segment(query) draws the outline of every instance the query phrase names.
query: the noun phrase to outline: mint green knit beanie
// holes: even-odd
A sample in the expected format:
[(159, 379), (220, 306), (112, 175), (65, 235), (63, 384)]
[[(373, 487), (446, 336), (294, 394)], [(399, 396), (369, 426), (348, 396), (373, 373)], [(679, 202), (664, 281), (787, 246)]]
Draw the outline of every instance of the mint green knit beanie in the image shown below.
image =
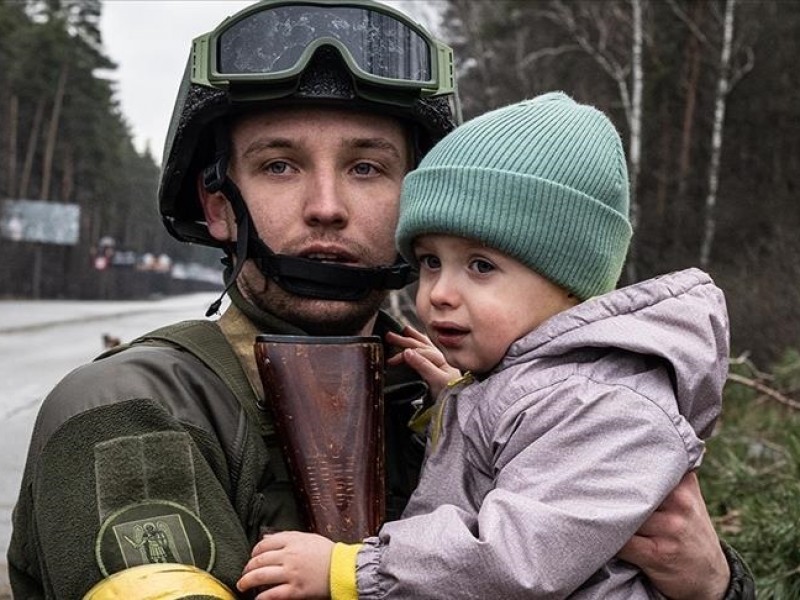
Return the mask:
[(441, 233), (476, 239), (511, 256), (583, 300), (613, 290), (620, 275), (632, 233), (629, 221), (629, 184), (623, 146), (614, 125), (600, 110), (578, 103), (562, 92), (552, 92), (486, 113), (457, 128), (437, 144), (404, 180), (396, 242), (402, 255), (414, 265), (413, 239), (425, 233)]

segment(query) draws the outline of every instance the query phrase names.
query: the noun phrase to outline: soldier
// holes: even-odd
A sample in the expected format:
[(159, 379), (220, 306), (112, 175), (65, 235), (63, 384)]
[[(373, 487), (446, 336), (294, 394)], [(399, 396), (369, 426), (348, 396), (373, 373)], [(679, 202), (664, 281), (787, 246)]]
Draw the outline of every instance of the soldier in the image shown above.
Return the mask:
[[(248, 7), (193, 42), (166, 141), (159, 196), (160, 211), (166, 227), (178, 240), (220, 247), (226, 254), (225, 283), (232, 304), (218, 320), (186, 321), (146, 335), (69, 374), (45, 399), (33, 436), (13, 526), (8, 562), (12, 587), (17, 598), (79, 598), (100, 580), (127, 567), (120, 533), (139, 521), (182, 523), (172, 529), (176, 548), (229, 587), (236, 583), (262, 528), (300, 529), (304, 528), (264, 402), (251, 347), (257, 333), (385, 336), (403, 330), (378, 308), (389, 292), (410, 282), (411, 268), (396, 256), (394, 234), (402, 178), (429, 148), (460, 121), (450, 49), (404, 15), (372, 0), (266, 0)], [(721, 598), (729, 583), (729, 567), (699, 495), (690, 480), (673, 503), (668, 526), (651, 524), (647, 538), (678, 547), (668, 558), (639, 544), (632, 555), (669, 595), (688, 594), (695, 598)], [(387, 365), (385, 378), (388, 517), (398, 516), (415, 484), (423, 447), (405, 426), (414, 403), (426, 399), (426, 386), (411, 368)]]

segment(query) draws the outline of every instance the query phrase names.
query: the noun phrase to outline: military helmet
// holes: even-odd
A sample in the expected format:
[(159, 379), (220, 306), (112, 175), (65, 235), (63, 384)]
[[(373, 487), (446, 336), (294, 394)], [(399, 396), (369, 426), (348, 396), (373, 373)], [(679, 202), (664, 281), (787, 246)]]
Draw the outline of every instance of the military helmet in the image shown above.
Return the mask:
[(166, 140), (159, 192), (160, 212), (169, 232), (179, 240), (224, 247), (208, 233), (196, 188), (196, 175), (210, 164), (220, 150), (219, 129), (213, 126), (236, 114), (281, 104), (324, 103), (393, 115), (411, 124), (417, 160), (462, 120), (454, 79), (452, 50), (402, 13), (372, 0), (263, 0), (224, 20), (215, 30), (193, 39), (190, 57), (180, 86)]
[(113, 574), (98, 583), (84, 595), (83, 600), (234, 600), (236, 597), (230, 589), (206, 571), (190, 565), (166, 563), (155, 563), (132, 567)]

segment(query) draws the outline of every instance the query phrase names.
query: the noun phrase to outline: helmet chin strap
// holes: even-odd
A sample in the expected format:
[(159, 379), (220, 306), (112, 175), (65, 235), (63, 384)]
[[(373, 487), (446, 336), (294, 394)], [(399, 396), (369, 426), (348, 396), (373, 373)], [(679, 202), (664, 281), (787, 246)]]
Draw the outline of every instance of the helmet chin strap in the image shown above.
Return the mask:
[(390, 290), (403, 288), (415, 278), (411, 266), (400, 258), (392, 265), (376, 267), (357, 267), (308, 259), (276, 253), (260, 238), (252, 225), (252, 220), (238, 186), (227, 175), (227, 161), (225, 156), (217, 155), (215, 162), (203, 171), (203, 184), (208, 192), (223, 192), (232, 206), (237, 226), (237, 239), (235, 245), (231, 243), (226, 251), (235, 253), (236, 261), (221, 296), (208, 309), (206, 317), (218, 312), (222, 299), (235, 282), (246, 259), (251, 259), (263, 275), (291, 294), (307, 298), (343, 301), (361, 300), (374, 290)]

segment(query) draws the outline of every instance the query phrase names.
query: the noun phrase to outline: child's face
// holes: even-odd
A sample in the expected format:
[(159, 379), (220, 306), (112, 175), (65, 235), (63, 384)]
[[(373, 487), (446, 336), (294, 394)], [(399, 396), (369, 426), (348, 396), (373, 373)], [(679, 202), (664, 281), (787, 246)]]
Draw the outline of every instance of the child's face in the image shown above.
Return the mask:
[(420, 276), (416, 304), (418, 314), (433, 342), (442, 350), (449, 364), (463, 371), (486, 373), (499, 362), (513, 342), (534, 329), (550, 317), (577, 304), (578, 300), (570, 296), (568, 292), (502, 252), (489, 248), (474, 240), (454, 236), (434, 234), (421, 236), (415, 240), (414, 249), (420, 265)]

